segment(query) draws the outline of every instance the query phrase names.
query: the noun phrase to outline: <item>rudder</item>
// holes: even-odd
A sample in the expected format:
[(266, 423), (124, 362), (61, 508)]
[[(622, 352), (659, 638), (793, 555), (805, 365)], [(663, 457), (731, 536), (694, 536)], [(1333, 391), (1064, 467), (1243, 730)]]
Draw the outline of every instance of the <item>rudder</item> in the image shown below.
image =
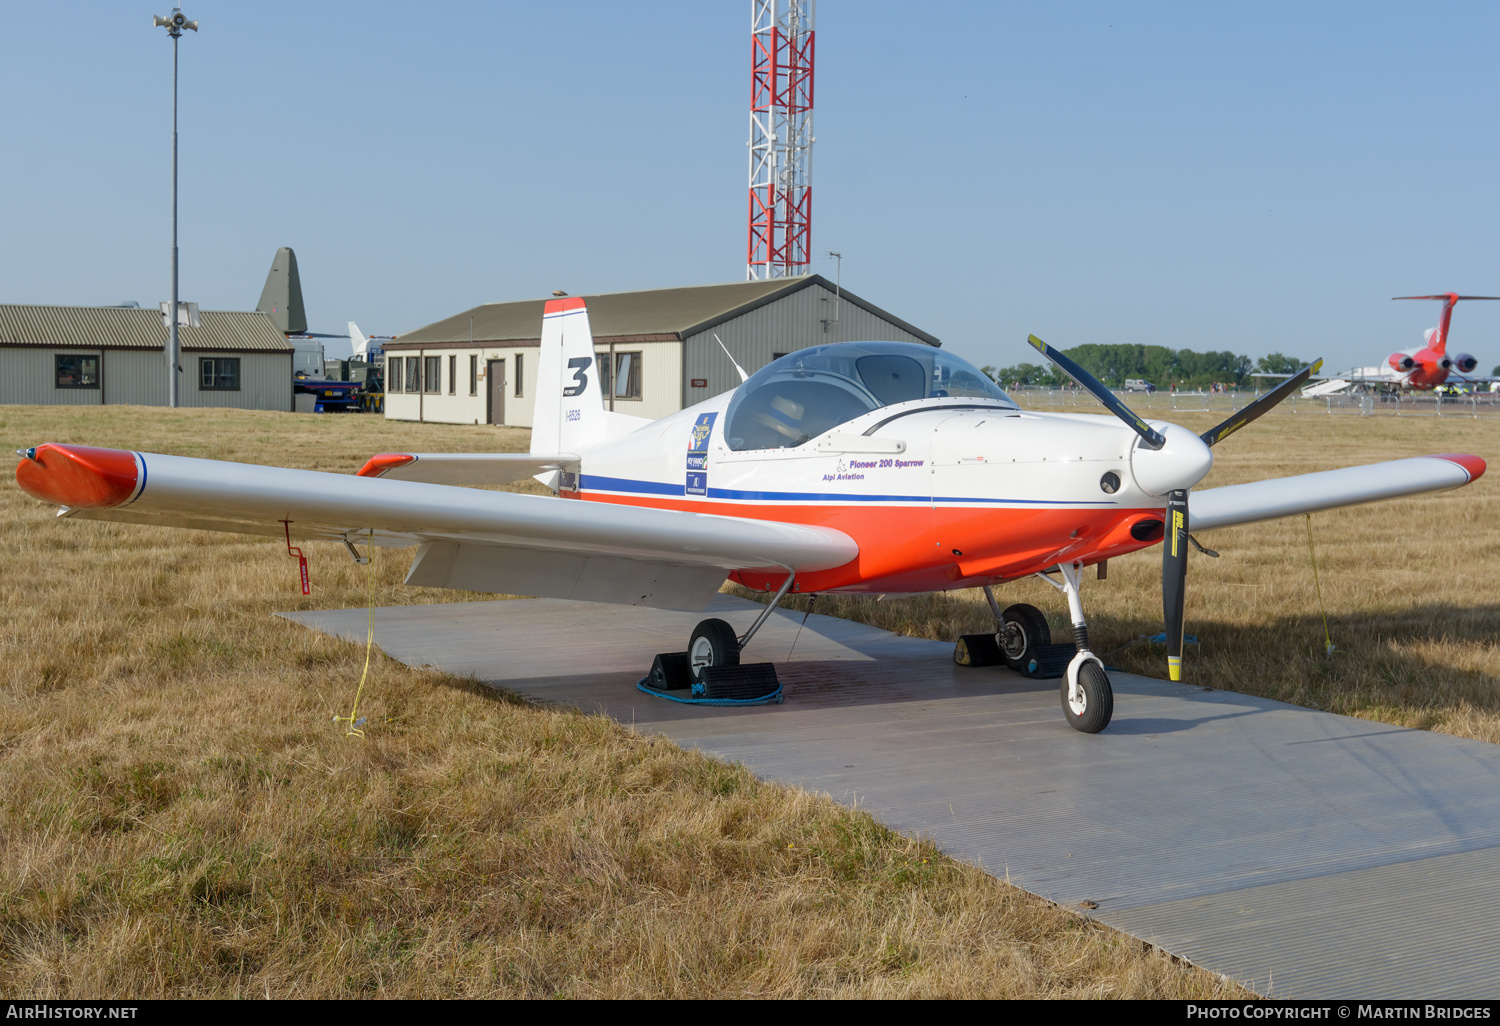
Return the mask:
[(537, 394), (533, 418), (531, 454), (581, 453), (609, 437), (601, 384), (586, 307), (583, 299), (576, 297), (549, 300), (545, 305), (538, 363)]

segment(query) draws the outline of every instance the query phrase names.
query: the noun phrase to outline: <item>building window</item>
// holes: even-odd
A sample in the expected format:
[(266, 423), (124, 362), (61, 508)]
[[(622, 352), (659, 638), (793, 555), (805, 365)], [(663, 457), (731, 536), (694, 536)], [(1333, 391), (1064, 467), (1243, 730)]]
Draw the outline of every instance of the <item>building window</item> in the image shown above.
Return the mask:
[(469, 355), (469, 394), (473, 396), (478, 394), (477, 384), (478, 362), (478, 355)]
[(100, 388), (100, 376), (99, 369), (100, 357), (96, 355), (60, 354), (55, 357), (56, 388), (79, 388), (96, 389)]
[(597, 362), (602, 378), (600, 387), (607, 400), (610, 394), (611, 384), (615, 386), (614, 399), (641, 399), (641, 352), (615, 352), (614, 374), (610, 374), (608, 352), (596, 352)]
[(518, 353), (515, 357), (515, 371), (514, 394), (517, 398), (523, 396), (523, 354)]
[(772, 352), (772, 361), (774, 361), (788, 355), (786, 352)]
[(388, 379), (386, 386), (386, 392), (403, 392), (403, 359), (391, 357), (387, 359), (388, 369)]
[(420, 392), (420, 380), (421, 376), (420, 361), (419, 357), (408, 357), (404, 360), (406, 364), (406, 375), (405, 392)]
[(449, 359), (448, 374), (448, 394), (452, 395), (456, 393), (457, 372), (456, 355), (450, 355)]
[(441, 359), (436, 356), (425, 357), (423, 392), (436, 393), (440, 392), (441, 379), (440, 375)]
[(200, 358), (200, 390), (215, 390), (236, 391), (240, 390), (240, 358)]

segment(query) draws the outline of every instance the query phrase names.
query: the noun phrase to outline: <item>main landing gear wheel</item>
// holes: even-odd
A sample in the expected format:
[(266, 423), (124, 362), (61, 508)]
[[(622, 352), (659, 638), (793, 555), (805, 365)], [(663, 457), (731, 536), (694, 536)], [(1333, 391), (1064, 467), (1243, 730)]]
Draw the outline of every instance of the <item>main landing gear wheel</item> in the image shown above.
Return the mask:
[(732, 626), (721, 619), (711, 618), (700, 622), (692, 633), (688, 649), (689, 668), (693, 681), (702, 682), (705, 670), (710, 666), (738, 665), (740, 661), (740, 643)]
[(1078, 668), (1078, 695), (1070, 700), (1068, 677), (1064, 677), (1060, 689), (1062, 706), (1066, 721), (1076, 730), (1086, 733), (1099, 733), (1107, 727), (1112, 718), (1113, 706), (1112, 688), (1106, 673), (1096, 662), (1088, 661)]
[(1016, 670), (1024, 669), (1040, 647), (1051, 644), (1050, 631), (1047, 621), (1039, 609), (1029, 604), (1014, 604), (1005, 609), (1001, 618), (1001, 627), (996, 636), (996, 641), (1008, 666)]

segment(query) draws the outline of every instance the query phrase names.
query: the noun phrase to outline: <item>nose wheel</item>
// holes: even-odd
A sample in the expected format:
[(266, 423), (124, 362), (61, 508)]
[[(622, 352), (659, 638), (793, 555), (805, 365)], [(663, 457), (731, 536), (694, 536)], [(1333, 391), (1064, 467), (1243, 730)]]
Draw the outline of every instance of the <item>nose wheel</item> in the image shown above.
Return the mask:
[(1066, 722), (1076, 730), (1086, 733), (1099, 733), (1108, 726), (1113, 714), (1113, 697), (1112, 688), (1103, 664), (1089, 649), (1087, 625), (1083, 614), (1080, 593), (1080, 563), (1068, 563), (1057, 566), (1061, 583), (1048, 572), (1035, 575), (1066, 594), (1073, 626), (1077, 651), (1070, 663), (1061, 686), (1061, 702)]
[(1063, 679), (1060, 689), (1061, 702), (1066, 722), (1076, 730), (1086, 733), (1099, 733), (1110, 723), (1113, 710), (1112, 688), (1105, 671), (1096, 661), (1087, 661), (1077, 668), (1075, 685), (1070, 686), (1068, 678)]

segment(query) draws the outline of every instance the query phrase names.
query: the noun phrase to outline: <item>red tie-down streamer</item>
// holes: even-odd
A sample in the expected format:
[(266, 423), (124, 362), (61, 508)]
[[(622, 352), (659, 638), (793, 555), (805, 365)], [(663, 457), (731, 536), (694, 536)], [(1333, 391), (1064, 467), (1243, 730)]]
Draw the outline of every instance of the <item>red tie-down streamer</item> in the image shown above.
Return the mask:
[(299, 562), (302, 595), (310, 595), (310, 583), (307, 562), (306, 558), (299, 547), (291, 546), (289, 528), (290, 521), (282, 520), (286, 532), (287, 550), (289, 555), (295, 556)]

